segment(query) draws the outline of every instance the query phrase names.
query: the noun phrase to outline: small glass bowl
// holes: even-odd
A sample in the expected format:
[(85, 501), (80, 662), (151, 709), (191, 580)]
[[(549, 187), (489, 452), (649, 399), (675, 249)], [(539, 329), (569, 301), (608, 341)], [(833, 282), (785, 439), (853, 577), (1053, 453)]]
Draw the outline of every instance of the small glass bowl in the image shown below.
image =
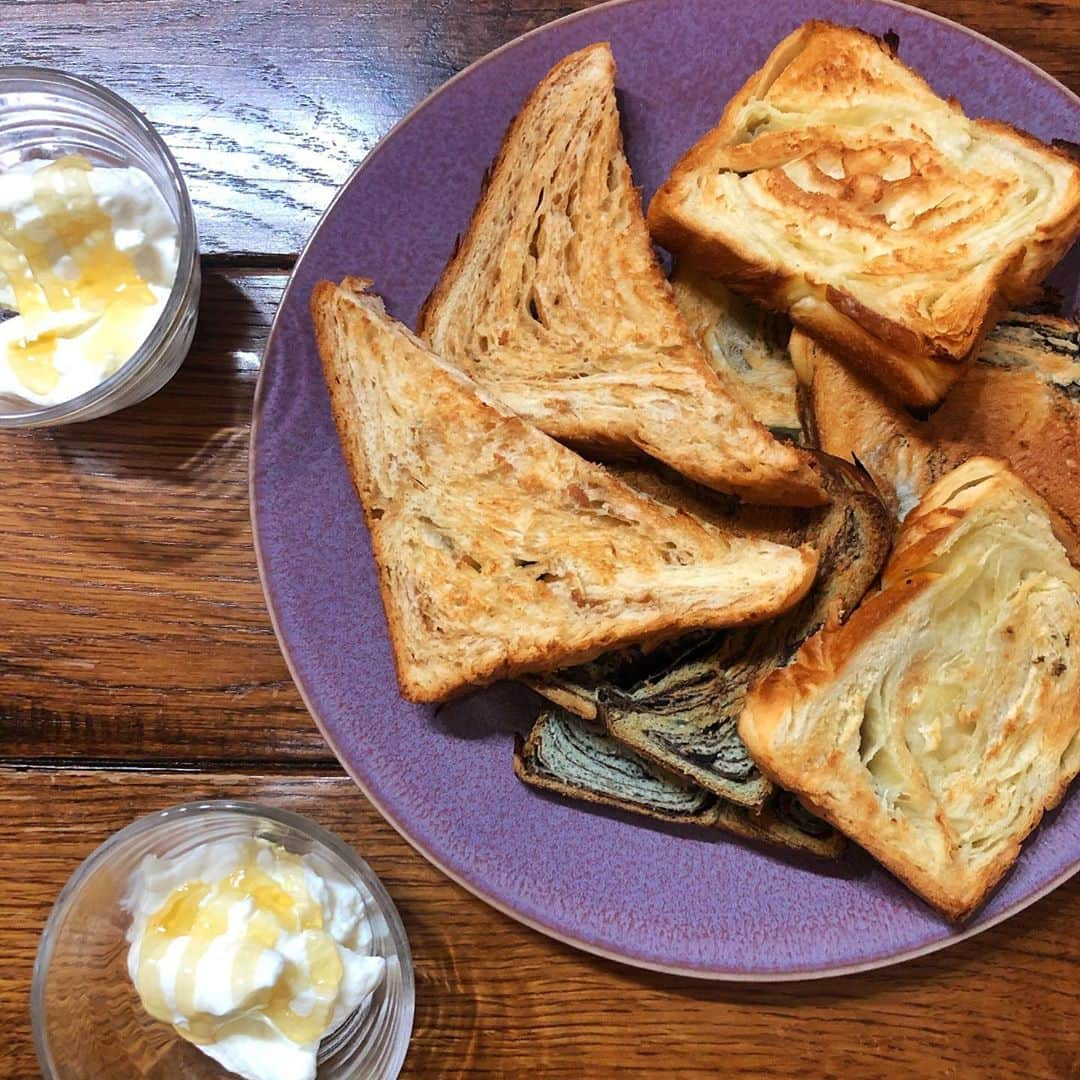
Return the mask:
[(0, 66), (0, 171), (26, 159), (50, 159), (78, 152), (96, 165), (133, 165), (145, 171), (159, 188), (178, 225), (178, 268), (172, 291), (152, 331), (129, 360), (96, 387), (71, 400), (51, 405), (40, 405), (0, 395), (0, 428), (50, 426), (91, 419), (130, 406), (157, 392), (173, 376), (189, 350), (196, 326), (200, 286), (197, 230), (193, 208), (178, 164), (156, 130), (143, 115), (114, 93), (90, 81), (49, 69), (21, 66)]
[(366, 862), (341, 840), (298, 814), (242, 802), (212, 801), (178, 806), (140, 819), (113, 835), (83, 862), (60, 893), (42, 934), (32, 979), (31, 1016), (38, 1058), (45, 1080), (134, 1080), (221, 1080), (234, 1076), (144, 1010), (127, 971), (129, 915), (122, 905), (133, 872), (147, 854), (173, 858), (203, 843), (254, 835), (330, 866), (364, 896), (373, 934), (373, 951), (386, 959), (385, 977), (371, 997), (319, 1044), (318, 1080), (396, 1078), (405, 1058), (412, 1029), (415, 995), (413, 970), (407, 937), (394, 903)]

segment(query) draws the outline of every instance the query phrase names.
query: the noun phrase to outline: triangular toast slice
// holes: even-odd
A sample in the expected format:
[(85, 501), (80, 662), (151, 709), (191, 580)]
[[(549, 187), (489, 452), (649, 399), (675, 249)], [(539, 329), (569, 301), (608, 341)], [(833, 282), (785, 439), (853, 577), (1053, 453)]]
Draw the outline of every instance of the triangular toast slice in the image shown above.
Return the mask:
[(435, 351), (489, 389), (516, 412), (560, 440), (599, 452), (649, 454), (702, 484), (757, 502), (816, 506), (826, 501), (818, 479), (800, 451), (773, 438), (718, 380), (682, 318), (654, 254), (623, 147), (614, 89), (615, 64), (608, 44), (596, 44), (566, 57), (542, 80), (510, 127), (468, 230), (420, 314), (419, 332)]
[(856, 29), (811, 21), (783, 39), (727, 106), (718, 125), (687, 152), (649, 204), (648, 223), (660, 244), (745, 294), (788, 313), (795, 324), (859, 366), (907, 405), (927, 408), (939, 402), (973, 356), (985, 331), (1010, 304), (1029, 303), (1036, 287), (1080, 233), (1080, 166), (1067, 155), (1004, 123), (966, 117), (957, 102), (940, 98), (924, 80), (896, 57), (890, 44)]
[(1059, 316), (1010, 312), (987, 336), (976, 358), (939, 408), (925, 420), (915, 418), (876, 384), (848, 366), (825, 347), (797, 331), (791, 336), (791, 354), (805, 388), (806, 416), (813, 441), (829, 454), (863, 463), (898, 517), (903, 517), (938, 477), (972, 455), (989, 454), (1007, 459), (1012, 469), (1066, 519), (1080, 537), (1080, 489), (1076, 482), (1076, 464), (1080, 459), (1080, 325)]
[(402, 692), (410, 700), (431, 701), (497, 678), (579, 662), (631, 641), (703, 627), (720, 627), (769, 617), (797, 602), (810, 587), (817, 567), (813, 550), (733, 537), (640, 494), (522, 420), (388, 316), (362, 279), (347, 279), (339, 287), (323, 281), (313, 292), (311, 309), (339, 439), (370, 530)]
[(963, 918), (976, 909), (1017, 858), (1023, 840), (1061, 797), (1080, 768), (1080, 578), (1075, 541), (1044, 501), (999, 462), (976, 457), (936, 481), (905, 521), (893, 555), (883, 573), (881, 588), (842, 627), (828, 626), (804, 644), (789, 665), (774, 672), (752, 690), (738, 730), (761, 770), (869, 851), (907, 884), (950, 918)]

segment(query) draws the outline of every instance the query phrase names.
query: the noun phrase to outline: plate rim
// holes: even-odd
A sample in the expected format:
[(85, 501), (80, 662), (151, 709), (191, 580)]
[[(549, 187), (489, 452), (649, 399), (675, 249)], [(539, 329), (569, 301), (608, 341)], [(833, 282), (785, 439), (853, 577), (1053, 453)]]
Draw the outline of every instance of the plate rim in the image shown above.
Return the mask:
[[(599, 12), (630, 5), (653, 3), (657, 0), (607, 0), (531, 28), (476, 59), (425, 96), (388, 129), (336, 190), (298, 254), (282, 292), (263, 347), (253, 401), (248, 450), (248, 497), (252, 540), (261, 589), (274, 634), (292, 680), (311, 719), (344, 770), (375, 810), (422, 858), (470, 894), (516, 922), (572, 948), (629, 967), (710, 982), (733, 983), (781, 983), (808, 982), (877, 970), (924, 957), (969, 940), (1029, 908), (1074, 877), (1080, 869), (1080, 856), (1043, 885), (981, 924), (944, 935), (941, 939), (910, 949), (846, 964), (768, 972), (751, 972), (735, 969), (704, 968), (660, 963), (628, 953), (621, 953), (577, 937), (520, 912), (449, 867), (421, 844), (387, 806), (375, 797), (345, 757), (316, 709), (279, 624), (272, 581), (267, 570), (260, 530), (256, 477), (259, 436), (267, 382), (267, 359), (276, 338), (283, 313), (304, 262), (337, 205), (356, 180), (399, 131), (458, 82), (491, 59), (533, 37)], [(1080, 110), (1080, 96), (1037, 64), (984, 34), (937, 13), (897, 0), (846, 0), (852, 6), (870, 5), (901, 10), (954, 29), (988, 46), (1063, 93)]]

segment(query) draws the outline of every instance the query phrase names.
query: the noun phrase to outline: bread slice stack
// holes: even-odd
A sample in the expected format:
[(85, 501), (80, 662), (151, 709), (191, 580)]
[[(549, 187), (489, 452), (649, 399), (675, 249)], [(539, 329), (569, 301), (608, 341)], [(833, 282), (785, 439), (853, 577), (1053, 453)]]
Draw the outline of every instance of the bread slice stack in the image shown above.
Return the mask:
[(336, 426), (371, 536), (402, 692), (412, 701), (433, 701), (500, 678), (577, 663), (629, 642), (768, 618), (797, 602), (812, 585), (817, 561), (813, 551), (731, 536), (684, 513), (649, 499), (529, 425), (387, 316), (362, 279), (320, 284), (312, 296), (312, 313)]
[(653, 817), (710, 825), (743, 837), (832, 858), (841, 851), (838, 837), (762, 775), (738, 735), (738, 723), (751, 685), (789, 657), (825, 621), (841, 621), (855, 608), (883, 566), (893, 536), (888, 515), (865, 476), (841, 462), (822, 458), (820, 464), (832, 500), (829, 507), (811, 514), (747, 508), (723, 510), (708, 493), (633, 470), (624, 473), (632, 484), (738, 535), (750, 535), (793, 543), (811, 543), (820, 553), (820, 572), (811, 593), (785, 615), (758, 626), (692, 634), (664, 644), (639, 645), (606, 655), (589, 664), (527, 679), (527, 683), (559, 707), (543, 714), (517, 753), (517, 774), (531, 785)]
[(681, 159), (649, 206), (649, 224), (658, 242), (731, 287), (789, 315), (796, 325), (881, 383), (906, 406), (933, 407), (961, 375), (990, 326), (1011, 304), (1024, 303), (1080, 232), (1080, 167), (1063, 154), (1000, 122), (968, 119), (955, 101), (943, 99), (896, 57), (888, 44), (855, 29), (812, 21), (786, 37), (730, 102), (718, 124)]
[[(417, 336), (389, 317), (362, 278), (318, 285), (311, 300), (316, 336), (342, 449), (367, 521), (403, 696), (428, 703), (507, 677), (522, 679), (550, 701), (516, 749), (513, 768), (526, 784), (582, 801), (835, 857), (846, 833), (950, 918), (969, 916), (1014, 862), (1022, 842), (1080, 769), (1080, 520), (1073, 476), (1080, 453), (1080, 364), (1075, 323), (1016, 311), (1080, 230), (1080, 169), (1062, 154), (1003, 124), (969, 119), (896, 59), (893, 47), (852, 29), (811, 22), (782, 42), (656, 195), (648, 216), (656, 237), (680, 257), (673, 291), (656, 260), (622, 145), (610, 47), (597, 43), (564, 59), (541, 81), (509, 128), (468, 227), (421, 313)], [(912, 417), (906, 406), (937, 407), (930, 419)]]
[(819, 478), (799, 450), (773, 438), (716, 376), (681, 317), (654, 254), (624, 151), (614, 90), (615, 66), (609, 46), (599, 43), (566, 57), (543, 79), (510, 126), (473, 219), (419, 318), (419, 333), (437, 353), (470, 375), (525, 419), (557, 438), (594, 452), (647, 455), (708, 486), (758, 502), (811, 506), (825, 501)]
[(730, 803), (758, 811), (772, 801), (773, 787), (761, 774), (738, 737), (737, 725), (751, 685), (789, 657), (805, 639), (828, 620), (841, 620), (856, 607), (877, 576), (890, 550), (892, 530), (888, 515), (865, 476), (843, 462), (821, 458), (821, 470), (832, 500), (828, 508), (798, 516), (771, 511), (766, 518), (755, 507), (723, 511), (706, 494), (688, 491), (685, 485), (627, 472), (629, 483), (733, 533), (798, 545), (811, 544), (819, 554), (820, 571), (811, 594), (785, 614), (760, 625), (691, 636), (607, 655), (591, 663), (526, 680), (543, 696), (588, 720), (595, 720), (619, 742), (660, 767)]
[(839, 858), (844, 846), (843, 837), (785, 793), (778, 793), (767, 805), (753, 811), (700, 788), (636, 752), (595, 725), (566, 710), (554, 706), (544, 711), (534, 724), (527, 739), (517, 741), (514, 757), (514, 772), (527, 785), (569, 798), (665, 822), (717, 829), (742, 838), (824, 858)]
[(738, 729), (761, 769), (861, 845), (943, 913), (959, 920), (974, 911), (1015, 861), (1023, 841), (1080, 770), (1080, 577), (1075, 540), (1037, 495), (998, 461), (975, 457), (936, 481), (906, 520), (879, 588), (842, 627), (827, 627), (804, 644), (788, 666), (772, 673), (751, 692)]

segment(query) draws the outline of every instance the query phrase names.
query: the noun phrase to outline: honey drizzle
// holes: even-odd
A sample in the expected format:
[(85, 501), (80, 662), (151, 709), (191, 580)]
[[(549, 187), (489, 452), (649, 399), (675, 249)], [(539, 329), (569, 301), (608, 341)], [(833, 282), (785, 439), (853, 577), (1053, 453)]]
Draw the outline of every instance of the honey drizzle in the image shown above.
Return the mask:
[[(147, 922), (139, 953), (136, 984), (145, 1007), (156, 1018), (172, 1024), (177, 1014), (186, 1018), (173, 1026), (181, 1036), (198, 1045), (245, 1033), (265, 1036), (265, 1020), (298, 1046), (317, 1042), (328, 1030), (345, 970), (335, 940), (324, 930), (322, 907), (309, 896), (300, 859), (279, 847), (272, 849), (284, 881), (277, 881), (257, 865), (258, 847), (251, 843), (245, 861), (228, 876), (211, 885), (199, 880), (176, 888)], [(198, 965), (213, 941), (228, 930), (230, 909), (249, 900), (254, 907), (234, 956), (230, 978), (233, 1001), (242, 1003), (240, 1015), (227, 1018), (200, 1012), (194, 1003)], [(274, 949), (282, 933), (303, 935), (308, 969), (287, 961), (281, 977), (272, 987), (255, 992), (257, 966), (266, 950)], [(185, 941), (173, 991), (174, 1008), (170, 1006), (161, 977), (161, 962), (176, 941)], [(315, 1003), (306, 1015), (293, 1010), (294, 999), (308, 990), (314, 993)]]
[[(88, 179), (93, 167), (82, 155), (66, 155), (32, 173), (34, 202), (42, 218), (18, 229), (13, 213), (0, 213), (0, 272), (9, 282), (26, 329), (24, 338), (8, 346), (8, 360), (16, 377), (32, 392), (45, 395), (55, 389), (61, 377), (55, 362), (58, 342), (62, 337), (86, 334), (82, 350), (86, 360), (108, 375), (135, 352), (140, 319), (146, 308), (156, 303), (155, 294), (136, 269), (133, 258), (115, 247), (112, 221), (99, 204)], [(64, 256), (76, 272), (70, 277), (58, 275), (53, 268)]]

